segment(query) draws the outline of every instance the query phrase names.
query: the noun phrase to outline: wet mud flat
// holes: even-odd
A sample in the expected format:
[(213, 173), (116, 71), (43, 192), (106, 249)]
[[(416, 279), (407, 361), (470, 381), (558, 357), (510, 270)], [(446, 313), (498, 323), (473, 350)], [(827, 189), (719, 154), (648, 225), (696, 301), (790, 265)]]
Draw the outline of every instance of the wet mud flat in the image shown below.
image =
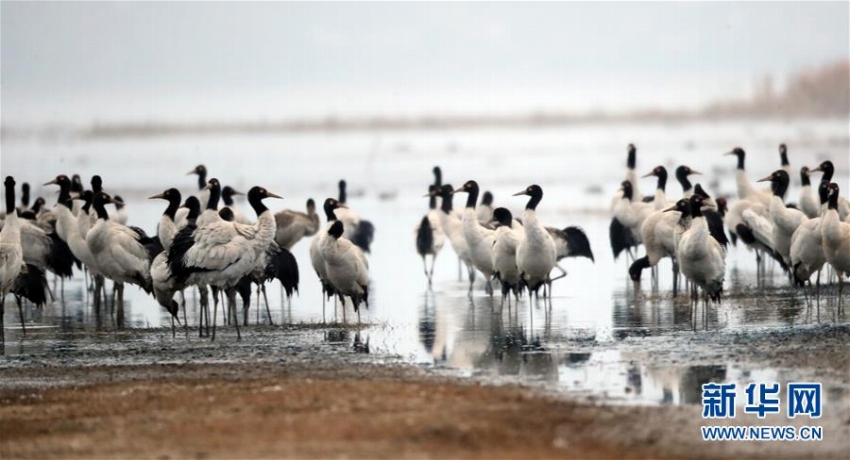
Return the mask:
[[(104, 333), (80, 333), (59, 339), (49, 330), (29, 332), (27, 340), (44, 343), (25, 354), (7, 356), (0, 361), (0, 448), (3, 458), (44, 457), (119, 457), (194, 458), (221, 457), (440, 457), (717, 458), (847, 458), (850, 435), (850, 398), (847, 369), (850, 362), (850, 325), (829, 323), (797, 327), (708, 333), (630, 334), (604, 345), (585, 341), (567, 345), (578, 354), (614, 350), (666, 370), (724, 364), (778, 369), (792, 373), (788, 379), (806, 378), (824, 382), (824, 416), (817, 420), (771, 416), (704, 422), (699, 404), (647, 406), (614, 403), (597, 397), (576, 398), (554, 391), (544, 383), (462, 376), (446, 366), (409, 364), (400, 356), (372, 354), (354, 330), (294, 326), (253, 328), (239, 343), (228, 329), (214, 343), (191, 336), (173, 338), (168, 330), (138, 330)], [(704, 442), (700, 435), (700, 425), (823, 425), (823, 442)]]

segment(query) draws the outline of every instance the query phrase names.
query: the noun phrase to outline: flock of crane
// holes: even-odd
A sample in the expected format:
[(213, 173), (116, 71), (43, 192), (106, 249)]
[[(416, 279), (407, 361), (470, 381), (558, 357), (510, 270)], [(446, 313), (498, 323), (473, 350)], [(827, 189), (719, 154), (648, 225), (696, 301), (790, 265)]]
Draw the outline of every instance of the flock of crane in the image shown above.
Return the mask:
[[(23, 326), (22, 298), (42, 306), (52, 294), (46, 282), (46, 270), (62, 279), (71, 277), (75, 265), (91, 274), (96, 314), (108, 303), (104, 280), (112, 280), (115, 311), (123, 313), (123, 284), (135, 284), (157, 299), (179, 325), (177, 293), (196, 286), (200, 296), (199, 335), (214, 335), (220, 293), (227, 298), (225, 321), (240, 329), (235, 296), (242, 296), (244, 324), (253, 287), (266, 298), (265, 283), (277, 278), (289, 298), (299, 287), (299, 266), (289, 250), (304, 237), (312, 236), (309, 260), (322, 286), (323, 310), (326, 299), (339, 298), (345, 315), (345, 297), (356, 311), (369, 301), (369, 265), (367, 257), (375, 228), (346, 205), (346, 182), (339, 182), (339, 199), (327, 198), (322, 204), (327, 223), (322, 228), (314, 200), (307, 200), (306, 213), (290, 210), (272, 213), (263, 200), (280, 197), (257, 185), (248, 191), (247, 200), (257, 217), (253, 222), (234, 205), (235, 189), (208, 178), (203, 164), (188, 173), (198, 175), (198, 194), (184, 199), (175, 187), (149, 198), (168, 201), (153, 237), (136, 227), (127, 226), (123, 199), (105, 192), (102, 179), (95, 175), (87, 191), (78, 176), (59, 175), (45, 184), (59, 186), (58, 202), (50, 209), (40, 197), (30, 207), (29, 184), (22, 184), (20, 206), (16, 202), (16, 181), (10, 176), (5, 178), (5, 211), (0, 232), (0, 309), (8, 293), (15, 294)], [(757, 189), (746, 176), (744, 149), (736, 148), (727, 154), (737, 156), (737, 200), (729, 204), (724, 196), (715, 200), (698, 184), (692, 184), (689, 178), (700, 173), (682, 165), (674, 173), (684, 192), (680, 200), (670, 200), (666, 194), (668, 171), (660, 165), (642, 177), (656, 177), (655, 194), (642, 196), (636, 170), (636, 148), (629, 144), (626, 177), (611, 203), (610, 239), (614, 258), (625, 252), (631, 261), (628, 273), (638, 283), (645, 268), (654, 268), (664, 258), (672, 259), (674, 296), (679, 291), (679, 273), (691, 284), (691, 297), (696, 305), (700, 288), (705, 302), (721, 300), (729, 243), (741, 242), (756, 253), (759, 277), (764, 273), (766, 258), (774, 259), (794, 285), (805, 286), (816, 273), (816, 294), (819, 298), (820, 273), (827, 263), (838, 274), (840, 308), (844, 276), (850, 273), (850, 204), (832, 180), (835, 170), (831, 161), (799, 171), (801, 183), (798, 205), (785, 204), (792, 174), (785, 144), (780, 146), (781, 167), (759, 181), (771, 183), (769, 189)], [(467, 271), (471, 296), (477, 272), (484, 276), (486, 293), (494, 295), (493, 283), (499, 283), (503, 305), (526, 292), (551, 299), (552, 283), (567, 274), (557, 263), (565, 257), (594, 258), (586, 233), (579, 227), (558, 228), (542, 224), (536, 212), (544, 194), (540, 185), (531, 185), (516, 194), (530, 197), (520, 220), (504, 207), (493, 209), (493, 195), (486, 191), (479, 204), (480, 185), (473, 179), (456, 188), (442, 182), (442, 170), (434, 167), (434, 183), (428, 187), (429, 211), (416, 226), (416, 248), (421, 257), (428, 283), (432, 284), (435, 261), (447, 239)], [(453, 197), (459, 193), (467, 195), (463, 211), (454, 210)], [(821, 180), (812, 187), (811, 174), (821, 172)], [(209, 313), (209, 292), (213, 298), (212, 322)], [(645, 247), (645, 256), (638, 257), (638, 247)], [(553, 278), (556, 267), (562, 274)], [(184, 297), (183, 316), (187, 323)]]
[[(692, 186), (688, 176), (701, 174), (684, 165), (676, 168), (676, 177), (683, 189), (683, 197), (677, 201), (668, 200), (666, 194), (667, 170), (660, 165), (643, 177), (657, 177), (657, 185), (654, 195), (645, 197), (640, 194), (636, 168), (636, 148), (629, 144), (626, 179), (612, 201), (611, 244), (615, 259), (625, 251), (631, 261), (628, 272), (632, 280), (639, 282), (643, 269), (656, 266), (662, 258), (672, 258), (674, 296), (678, 289), (679, 272), (689, 281), (703, 290), (705, 300), (720, 301), (725, 273), (725, 261), (729, 240), (726, 235), (727, 228), (732, 243), (741, 242), (755, 252), (757, 260), (757, 276), (760, 280), (765, 271), (765, 260), (770, 257), (782, 268), (793, 285), (812, 288), (811, 278), (816, 274), (815, 295), (819, 298), (821, 271), (827, 263), (837, 272), (839, 287), (839, 311), (843, 287), (843, 276), (850, 275), (850, 202), (840, 195), (840, 187), (832, 181), (835, 171), (833, 163), (828, 160), (814, 168), (802, 167), (799, 172), (801, 182), (798, 205), (784, 203), (793, 174), (788, 160), (786, 144), (779, 145), (781, 167), (757, 182), (770, 182), (769, 188), (759, 189), (749, 180), (745, 168), (746, 152), (738, 147), (725, 154), (737, 157), (736, 183), (738, 199), (730, 205), (724, 197), (714, 200), (699, 184)], [(823, 173), (813, 190), (811, 175), (817, 172)], [(645, 249), (645, 256), (638, 258), (635, 253), (641, 244)]]
[[(264, 199), (280, 197), (259, 186), (251, 187), (246, 199), (257, 216), (253, 223), (234, 206), (233, 196), (240, 193), (213, 178), (208, 180), (206, 167), (200, 165), (188, 173), (198, 175), (199, 193), (184, 200), (175, 187), (149, 198), (168, 201), (153, 238), (137, 227), (127, 226), (123, 200), (105, 193), (101, 176), (93, 176), (90, 190), (85, 190), (79, 176), (60, 175), (45, 184), (59, 186), (57, 204), (49, 210), (40, 198), (29, 208), (29, 184), (22, 184), (21, 206), (16, 205), (15, 180), (9, 175), (4, 182), (6, 207), (0, 234), (0, 303), (11, 291), (17, 300), (23, 328), (22, 298), (42, 306), (51, 294), (44, 272), (50, 271), (63, 280), (72, 276), (74, 266), (89, 273), (93, 281), (93, 306), (99, 318), (102, 306), (108, 304), (104, 280), (113, 280), (113, 307), (119, 316), (117, 325), (123, 325), (123, 284), (134, 284), (153, 296), (172, 316), (172, 331), (180, 309), (174, 295), (196, 285), (200, 294), (199, 335), (210, 334), (209, 293), (213, 294), (212, 336), (214, 340), (219, 294), (223, 292), (227, 299), (226, 321), (236, 325), (237, 336), (241, 337), (236, 309), (236, 294), (242, 297), (245, 324), (253, 284), (265, 298), (265, 283), (277, 278), (288, 298), (297, 291), (299, 280), (298, 264), (289, 250), (304, 237), (318, 234), (311, 243), (311, 261), (327, 295), (337, 295), (342, 302), (348, 296), (357, 311), (361, 302), (368, 302), (368, 263), (362, 251), (368, 252), (375, 228), (346, 205), (346, 182), (339, 182), (339, 199), (328, 198), (323, 204), (328, 222), (322, 233), (314, 200), (307, 200), (307, 213), (289, 210), (272, 213), (264, 203)], [(115, 205), (115, 212), (107, 212), (107, 205)], [(186, 323), (185, 298), (183, 316)]]

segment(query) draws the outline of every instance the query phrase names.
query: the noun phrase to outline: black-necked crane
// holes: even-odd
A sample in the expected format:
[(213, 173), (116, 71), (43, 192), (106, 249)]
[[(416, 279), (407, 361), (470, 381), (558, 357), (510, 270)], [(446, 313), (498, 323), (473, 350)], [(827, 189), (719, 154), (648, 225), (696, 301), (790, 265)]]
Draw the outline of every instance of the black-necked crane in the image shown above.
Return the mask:
[(643, 176), (641, 178), (653, 177), (653, 176), (657, 178), (656, 188), (653, 196), (652, 203), (655, 210), (662, 210), (669, 206), (666, 195), (666, 185), (668, 178), (668, 174), (666, 168), (663, 166), (659, 165), (651, 171)]
[[(817, 168), (812, 169), (811, 172), (822, 172), (821, 181), (826, 181), (832, 183), (835, 170), (834, 164), (829, 159), (820, 164)], [(850, 218), (850, 201), (841, 195), (838, 199), (837, 207), (839, 214), (840, 220), (844, 220)]]
[(616, 219), (631, 235), (630, 239), (637, 244), (641, 243), (640, 229), (643, 222), (655, 209), (654, 205), (651, 203), (640, 201), (634, 193), (634, 185), (629, 181), (623, 181), (621, 185), (621, 190), (622, 196), (613, 209), (613, 213)]
[(840, 189), (837, 183), (830, 183), (828, 193), (828, 209), (822, 218), (821, 227), (823, 250), (827, 260), (838, 273), (839, 283), (839, 313), (841, 310), (844, 282), (843, 277), (850, 272), (850, 223), (842, 222), (839, 217), (839, 207)]
[[(275, 230), (274, 218), (271, 212), (261, 201), (266, 198), (281, 198), (262, 187), (254, 186), (248, 193), (248, 201), (258, 217), (254, 224), (248, 225), (223, 221), (216, 212), (216, 219), (201, 225), (200, 220), (196, 228), (188, 226), (177, 234), (169, 251), (168, 266), (176, 285), (192, 285), (203, 284), (218, 287), (226, 292), (230, 305), (235, 305), (235, 287), (240, 280), (255, 268), (257, 261), (273, 241)], [(214, 307), (213, 318), (213, 339), (215, 338), (216, 312)], [(242, 338), (236, 320), (237, 338)]]
[(371, 244), (374, 238), (374, 225), (369, 221), (362, 219), (357, 212), (351, 209), (347, 205), (347, 184), (345, 180), (340, 180), (338, 184), (339, 190), (339, 197), (338, 202), (345, 206), (337, 209), (337, 218), (343, 223), (345, 231), (344, 238), (348, 239), (358, 246), (367, 253), (369, 253)]
[(327, 221), (325, 228), (321, 231), (312, 239), (310, 249), (311, 264), (319, 279), (322, 287), (323, 311), (323, 323), (325, 320), (325, 304), (327, 299), (335, 295), (335, 291), (333, 285), (329, 282), (327, 274), (327, 268), (320, 250), (322, 242), (325, 238), (329, 238), (328, 231), (330, 228), (338, 219), (335, 211), (344, 207), (338, 200), (331, 198), (327, 198), (323, 204), (323, 209), (325, 213)]
[(118, 300), (119, 327), (122, 327), (123, 303), (123, 285), (127, 283), (139, 286), (147, 293), (152, 293), (152, 282), (150, 272), (150, 265), (154, 257), (161, 251), (161, 247), (153, 241), (140, 229), (121, 225), (110, 220), (104, 205), (114, 201), (106, 193), (100, 192), (94, 194), (92, 206), (97, 216), (97, 221), (86, 236), (86, 242), (100, 272), (103, 276), (115, 281)]
[(772, 194), (769, 190), (759, 190), (754, 187), (747, 176), (745, 166), (746, 153), (741, 147), (735, 147), (733, 150), (724, 154), (728, 156), (732, 155), (737, 158), (737, 166), (735, 175), (738, 198), (742, 200), (748, 200), (756, 202), (765, 206), (769, 205)]
[(706, 306), (709, 300), (716, 302), (721, 300), (725, 270), (726, 248), (719, 243), (712, 235), (702, 210), (704, 199), (701, 195), (693, 194), (689, 200), (688, 215), (682, 214), (680, 219), (686, 222), (677, 243), (676, 255), (681, 271), (685, 277), (703, 290)]
[(801, 210), (786, 207), (783, 198), (787, 191), (790, 180), (789, 176), (784, 170), (780, 169), (757, 182), (770, 182), (773, 195), (769, 203), (768, 210), (773, 225), (771, 241), (773, 249), (781, 255), (786, 265), (792, 266), (790, 256), (791, 238), (799, 226), (807, 219)]
[(517, 301), (521, 292), (520, 273), (517, 263), (517, 248), (525, 236), (524, 228), (522, 224), (514, 220), (510, 211), (501, 207), (493, 210), (493, 217), (499, 224), (495, 231), (495, 237), (492, 252), (492, 261), (495, 278), (501, 282), (502, 304), (507, 298), (510, 306), (509, 296), (512, 292)]
[(311, 198), (306, 201), (306, 213), (287, 209), (279, 212), (275, 213), (276, 229), (275, 242), (281, 247), (289, 250), (304, 237), (316, 235), (321, 225), (319, 217), (316, 211), (315, 201)]
[(319, 250), (326, 267), (328, 282), (333, 286), (343, 305), (343, 314), (345, 310), (344, 295), (349, 297), (358, 316), (358, 324), (360, 320), (360, 303), (364, 302), (368, 309), (369, 277), (369, 268), (368, 263), (361, 249), (350, 241), (342, 237), (344, 232), (343, 223), (338, 220), (333, 222), (327, 232), (328, 237), (321, 239)]
[(451, 184), (444, 184), (428, 194), (437, 194), (441, 199), (441, 204), (439, 216), (440, 225), (445, 235), (447, 236), (452, 247), (459, 259), (466, 267), (470, 287), (474, 281), (475, 275), (475, 269), (470, 258), (468, 245), (464, 234), (462, 220), (453, 209), (453, 188)]
[(21, 192), (20, 205), (18, 209), (19, 212), (24, 212), (28, 210), (30, 205), (30, 187), (29, 183), (25, 182), (21, 184)]
[(182, 197), (179, 191), (175, 188), (170, 188), (161, 193), (150, 197), (147, 199), (162, 199), (168, 201), (168, 205), (166, 209), (163, 213), (158, 224), (157, 231), (157, 235), (165, 251), (169, 249), (174, 238), (179, 230), (175, 222), (176, 214), (180, 206)]
[[(461, 187), (453, 191), (453, 193), (468, 193), (466, 205), (463, 214), (462, 222), (463, 234), (469, 250), (469, 257), (474, 267), (483, 274), (485, 281), (485, 289), (488, 294), (493, 295), (491, 280), (493, 275), (492, 250), (495, 234), (493, 230), (483, 226), (479, 223), (476, 208), (480, 188), (475, 180), (469, 180)], [(472, 294), (472, 283), (470, 283), (469, 294)]]
[[(623, 191), (622, 187), (617, 190), (612, 198), (610, 209), (611, 210), (612, 218), (609, 228), (609, 237), (614, 259), (617, 260), (619, 256), (623, 251), (627, 252), (629, 259), (633, 261), (637, 257), (632, 251), (632, 247), (636, 250), (640, 243), (637, 235), (617, 218), (615, 211), (618, 204), (620, 204), (623, 198)], [(636, 147), (632, 144), (628, 144), (627, 167), (625, 175), (625, 181), (631, 182), (633, 196), (641, 198), (640, 194), (636, 169)]]
[(683, 198), (690, 198), (694, 191), (692, 183), (690, 181), (689, 176), (694, 175), (701, 175), (701, 173), (692, 169), (688, 166), (684, 165), (680, 165), (675, 172), (675, 176), (680, 185), (681, 185)]
[[(815, 292), (816, 300), (819, 306), (820, 273), (823, 266), (826, 262), (826, 256), (823, 248), (821, 228), (822, 217), (816, 217), (804, 221), (794, 232), (791, 239), (790, 256), (792, 273), (797, 284), (804, 286), (807, 281), (811, 288), (811, 275), (817, 272)], [(818, 188), (818, 194), (821, 202), (825, 205), (828, 200), (828, 182), (822, 182)]]
[(551, 283), (550, 272), (555, 267), (557, 259), (557, 251), (555, 243), (549, 231), (538, 219), (536, 209), (543, 197), (543, 192), (541, 187), (535, 184), (529, 186), (524, 190), (513, 195), (515, 196), (526, 195), (530, 197), (523, 214), (523, 226), (526, 234), (517, 247), (517, 264), (521, 277), (524, 281), (530, 293), (536, 293), (543, 284), (548, 284), (548, 295), (551, 300)]
[[(12, 176), (7, 176), (4, 181), (5, 193), (5, 209), (6, 215), (0, 235), (0, 273), (0, 355), (5, 346), (4, 309), (6, 295), (13, 290), (16, 281), (21, 273), (23, 263), (23, 251), (21, 243), (21, 229), (15, 206), (15, 182)], [(24, 323), (22, 310), (20, 310), (22, 327)]]
[[(440, 215), (441, 211), (437, 209), (437, 201), (436, 186), (432, 184), (429, 188), (429, 193), (425, 196), (429, 197), (429, 211), (421, 220), (417, 225), (414, 230), (416, 237), (416, 245), (417, 251), (422, 259), (424, 272), (428, 280), (429, 287), (432, 285), (434, 265), (437, 257), (444, 243), (445, 236), (440, 223)], [(431, 255), (431, 266), (430, 270), (428, 269), (426, 257)]]

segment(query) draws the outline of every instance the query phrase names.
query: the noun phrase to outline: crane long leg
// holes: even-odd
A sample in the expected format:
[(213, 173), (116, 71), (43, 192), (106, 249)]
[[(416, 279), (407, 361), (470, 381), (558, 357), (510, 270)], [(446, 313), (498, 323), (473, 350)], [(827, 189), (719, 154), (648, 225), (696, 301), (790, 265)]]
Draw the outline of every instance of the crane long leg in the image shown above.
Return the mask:
[(6, 293), (3, 291), (0, 295), (0, 356), (5, 355), (5, 324), (4, 326), (5, 301)]
[(23, 310), (21, 299), (18, 295), (15, 295), (16, 302), (19, 310), (19, 313), (23, 336), (26, 336), (26, 329)]
[(212, 322), (212, 333), (211, 340), (214, 341), (215, 339), (216, 330), (217, 316), (217, 308), (218, 304), (217, 299), (214, 299), (214, 304)]
[(261, 290), (263, 298), (265, 303), (269, 325), (274, 326), (267, 297), (265, 285), (261, 283)]
[(236, 329), (237, 335), (237, 341), (241, 341), (241, 334), (239, 326), (239, 323), (236, 311), (236, 292), (235, 288), (231, 288), (226, 292), (232, 315), (233, 321)]

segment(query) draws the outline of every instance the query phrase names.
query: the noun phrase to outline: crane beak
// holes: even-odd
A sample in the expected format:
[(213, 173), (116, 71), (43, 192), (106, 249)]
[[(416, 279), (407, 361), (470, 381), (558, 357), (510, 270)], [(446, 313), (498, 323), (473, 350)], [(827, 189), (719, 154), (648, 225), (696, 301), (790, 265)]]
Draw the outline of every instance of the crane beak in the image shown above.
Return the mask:
[(526, 189), (522, 191), (518, 192), (512, 195), (512, 196), (516, 196), (527, 195)]
[(725, 156), (736, 155), (734, 151), (735, 150), (731, 151), (730, 151), (723, 154), (723, 156)]
[(758, 180), (757, 182), (769, 182), (771, 181), (771, 177), (770, 175), (766, 177)]
[(650, 172), (642, 176), (641, 177), (641, 178), (645, 178), (649, 177), (654, 176), (654, 171), (653, 171), (651, 172)]
[(160, 194), (155, 195), (148, 198), (149, 199), (160, 199), (164, 198), (164, 193), (160, 193)]
[(690, 175), (704, 175), (701, 172), (694, 170), (691, 169), (690, 171)]
[(810, 173), (815, 172), (821, 172), (822, 170), (819, 165), (818, 167), (809, 170)]
[(234, 190), (232, 193), (234, 195), (244, 195), (244, 193), (237, 191)]
[(55, 179), (52, 180), (47, 182), (43, 184), (45, 186), (50, 185), (57, 184), (57, 180)]
[(452, 195), (460, 192), (465, 192), (465, 190), (461, 188), (460, 189), (456, 189), (451, 192)]
[(190, 170), (190, 171), (185, 174), (187, 175), (191, 175), (196, 174), (196, 170), (194, 169)]
[(667, 208), (662, 211), (663, 212), (668, 212), (677, 210), (677, 206), (675, 205), (672, 206)]
[(125, 203), (119, 200), (113, 199), (115, 198), (110, 197), (108, 201), (110, 203), (114, 204), (118, 204), (122, 205)]
[[(284, 198), (280, 196), (270, 192), (267, 192), (267, 197), (269, 198), (273, 198), (282, 199)], [(240, 193), (235, 193), (238, 194), (242, 194)]]

